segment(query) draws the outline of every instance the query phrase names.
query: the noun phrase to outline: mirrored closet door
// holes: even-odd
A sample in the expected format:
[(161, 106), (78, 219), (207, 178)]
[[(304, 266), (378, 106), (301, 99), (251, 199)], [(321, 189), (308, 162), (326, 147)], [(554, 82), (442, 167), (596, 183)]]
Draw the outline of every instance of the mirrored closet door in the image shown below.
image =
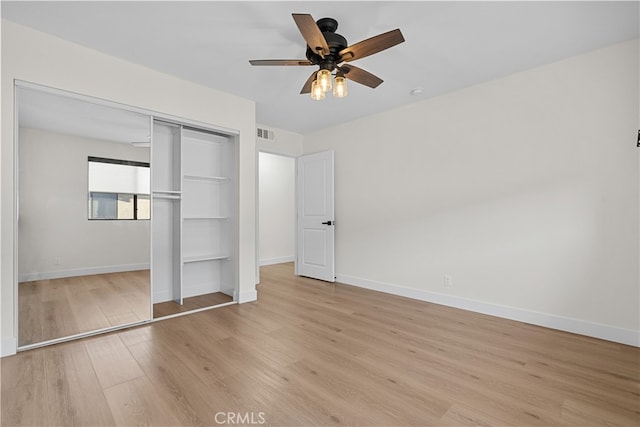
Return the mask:
[(150, 172), (150, 116), (55, 91), (44, 91), (28, 86), (17, 86), (18, 118), (17, 134), (18, 180), (18, 345), (22, 348), (35, 344), (140, 322), (151, 319), (150, 282), (150, 221), (151, 211)]
[(88, 334), (233, 303), (237, 292), (237, 135), (163, 120), (134, 107), (121, 107), (113, 103), (24, 83), (16, 85), (18, 107), (17, 130), (18, 207), (16, 211), (18, 267), (17, 293), (19, 350), (26, 349)]

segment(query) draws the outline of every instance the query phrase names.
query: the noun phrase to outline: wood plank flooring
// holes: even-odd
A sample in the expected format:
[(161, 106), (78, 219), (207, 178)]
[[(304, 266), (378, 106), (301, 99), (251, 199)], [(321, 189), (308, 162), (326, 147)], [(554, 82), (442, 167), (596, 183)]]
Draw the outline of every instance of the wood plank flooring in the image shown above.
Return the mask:
[(149, 301), (150, 287), (149, 270), (134, 271), (25, 282), (19, 284), (18, 298), (19, 316), (19, 330), (18, 335), (19, 347), (53, 339), (149, 319), (150, 305)]
[(380, 426), (638, 426), (640, 422), (640, 349), (632, 347), (347, 286), (294, 277), (291, 263), (262, 267), (258, 302), (228, 306), (100, 336), (28, 351), (2, 359), (2, 425), (204, 425), (233, 424), (225, 412), (241, 418), (245, 425), (263, 420), (274, 426), (357, 425)]
[(184, 298), (182, 305), (172, 301), (153, 304), (153, 319), (170, 315), (198, 309), (202, 308), (215, 306), (221, 304), (233, 301), (232, 297), (221, 292), (216, 292), (192, 297)]

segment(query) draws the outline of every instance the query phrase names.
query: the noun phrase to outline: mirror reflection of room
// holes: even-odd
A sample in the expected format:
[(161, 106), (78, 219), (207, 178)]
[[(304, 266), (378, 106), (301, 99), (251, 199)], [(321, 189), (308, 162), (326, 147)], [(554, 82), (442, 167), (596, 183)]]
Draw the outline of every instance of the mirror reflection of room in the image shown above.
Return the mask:
[(26, 88), (19, 88), (19, 204), (18, 227), (19, 268), (18, 301), (19, 347), (51, 340), (142, 321), (150, 319), (150, 151), (149, 147), (150, 121), (149, 116)]

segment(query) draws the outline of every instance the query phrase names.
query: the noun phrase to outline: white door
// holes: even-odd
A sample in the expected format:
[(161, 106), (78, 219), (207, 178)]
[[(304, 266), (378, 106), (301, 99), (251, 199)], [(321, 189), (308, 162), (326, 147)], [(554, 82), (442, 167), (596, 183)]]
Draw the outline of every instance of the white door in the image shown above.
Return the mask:
[(295, 274), (332, 282), (335, 282), (334, 255), (334, 151), (327, 151), (303, 156), (297, 158), (296, 184), (297, 192), (297, 207), (296, 230), (297, 240)]

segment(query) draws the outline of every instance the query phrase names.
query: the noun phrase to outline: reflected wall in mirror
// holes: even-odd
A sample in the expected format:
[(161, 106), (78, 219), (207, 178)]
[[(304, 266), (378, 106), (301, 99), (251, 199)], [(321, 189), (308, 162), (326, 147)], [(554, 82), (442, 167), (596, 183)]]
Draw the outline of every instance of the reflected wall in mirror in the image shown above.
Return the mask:
[[(18, 219), (18, 346), (22, 347), (66, 337), (148, 320), (151, 316), (150, 281), (149, 161), (150, 116), (30, 87), (18, 86), (18, 183), (19, 204)], [(133, 175), (111, 169), (113, 179), (107, 184), (89, 180), (92, 159), (99, 168), (105, 165), (135, 165), (139, 167)]]

